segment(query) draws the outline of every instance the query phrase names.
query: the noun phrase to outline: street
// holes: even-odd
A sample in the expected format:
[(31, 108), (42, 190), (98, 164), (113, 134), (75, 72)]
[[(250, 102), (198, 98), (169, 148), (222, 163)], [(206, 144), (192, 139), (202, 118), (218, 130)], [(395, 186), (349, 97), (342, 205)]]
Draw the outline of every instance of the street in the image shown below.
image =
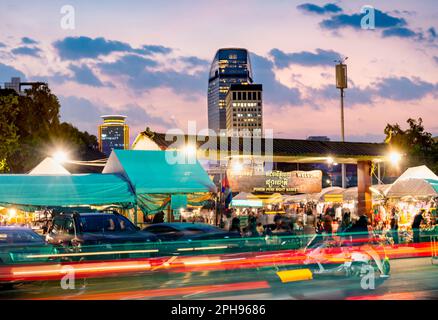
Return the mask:
[(0, 299), (66, 299), (70, 300), (95, 299), (213, 299), (345, 299), (436, 299), (438, 295), (438, 266), (432, 265), (429, 257), (391, 260), (391, 277), (380, 284), (377, 280), (375, 290), (364, 290), (360, 288), (360, 279), (345, 279), (333, 276), (315, 276), (312, 280), (282, 283), (276, 274), (275, 268), (252, 269), (227, 271), (180, 273), (161, 273), (97, 279), (77, 280), (73, 290), (63, 290), (58, 281), (46, 282), (39, 282), (24, 284), (10, 290), (4, 290), (0, 292)]

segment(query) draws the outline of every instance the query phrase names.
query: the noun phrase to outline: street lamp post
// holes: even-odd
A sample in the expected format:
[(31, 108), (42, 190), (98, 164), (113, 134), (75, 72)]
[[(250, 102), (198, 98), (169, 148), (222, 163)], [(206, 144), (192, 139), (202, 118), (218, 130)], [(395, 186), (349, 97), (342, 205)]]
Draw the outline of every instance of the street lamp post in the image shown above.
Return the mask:
[[(341, 141), (345, 143), (344, 113), (344, 89), (348, 88), (347, 73), (347, 66), (344, 62), (349, 58), (345, 56), (345, 58), (337, 60), (338, 64), (336, 66), (336, 86), (340, 91), (341, 113)], [(346, 168), (344, 163), (341, 164), (342, 176), (342, 188), (346, 188)]]

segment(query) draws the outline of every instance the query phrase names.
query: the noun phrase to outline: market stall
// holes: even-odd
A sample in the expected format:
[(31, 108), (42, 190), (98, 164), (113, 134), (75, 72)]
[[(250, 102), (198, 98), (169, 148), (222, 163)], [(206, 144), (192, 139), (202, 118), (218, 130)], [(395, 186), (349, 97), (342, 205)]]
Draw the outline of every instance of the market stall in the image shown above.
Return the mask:
[(35, 212), (42, 209), (53, 208), (79, 206), (97, 206), (116, 205), (123, 209), (133, 208), (135, 201), (135, 196), (128, 182), (121, 176), (117, 174), (89, 174), (67, 175), (22, 175), (4, 174), (0, 176), (0, 206), (4, 208), (1, 212), (3, 212), (2, 221), (8, 223), (27, 223), (31, 221)]
[[(136, 197), (137, 204), (144, 215), (153, 214), (162, 211), (167, 211), (166, 220), (181, 220), (180, 211), (188, 206), (196, 206), (201, 207), (208, 201), (212, 199), (213, 194), (217, 191), (215, 186), (205, 170), (202, 167), (198, 161), (178, 161), (185, 158), (181, 154), (175, 151), (156, 151), (124, 150), (113, 150), (103, 171), (104, 174), (115, 173), (122, 175), (129, 182)], [(138, 221), (142, 221), (143, 216), (141, 214)]]
[(386, 202), (387, 211), (396, 211), (399, 217), (399, 231), (403, 238), (409, 238), (409, 234), (411, 230), (411, 226), (415, 215), (423, 209), (427, 213), (423, 224), (426, 229), (436, 218), (436, 199), (438, 196), (438, 176), (433, 173), (430, 169), (425, 166), (420, 166), (407, 169), (384, 193), (387, 201)]
[(42, 161), (28, 173), (31, 175), (47, 175), (45, 174), (52, 175), (70, 175), (71, 173), (63, 167), (60, 163), (55, 161), (52, 157), (47, 157)]

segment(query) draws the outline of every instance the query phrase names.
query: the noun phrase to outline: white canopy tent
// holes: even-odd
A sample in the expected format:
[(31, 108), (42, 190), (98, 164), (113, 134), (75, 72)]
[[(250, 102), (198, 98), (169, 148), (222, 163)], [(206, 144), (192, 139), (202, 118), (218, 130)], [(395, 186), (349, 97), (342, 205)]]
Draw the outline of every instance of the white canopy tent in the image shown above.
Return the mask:
[(422, 164), (422, 166), (413, 167), (409, 168), (399, 177), (397, 179), (393, 184), (393, 185), (397, 183), (399, 181), (411, 179), (429, 179), (438, 180), (438, 176), (426, 166)]
[(438, 180), (438, 176), (431, 171), (428, 167), (423, 165), (421, 166), (409, 168), (386, 190), (385, 195), (387, 197), (391, 197), (398, 198), (410, 196), (415, 197), (423, 197), (438, 196), (437, 192), (428, 180)]
[(292, 203), (296, 203), (304, 201), (316, 201), (314, 202), (324, 201), (324, 196), (327, 195), (331, 194), (336, 195), (341, 194), (346, 190), (340, 187), (326, 187), (328, 188), (323, 188), (320, 193), (305, 194), (301, 194), (289, 196), (285, 196), (285, 202)]
[(278, 193), (275, 193), (271, 195), (255, 195), (251, 193), (241, 192), (234, 197), (233, 198), (231, 204), (232, 206), (249, 207), (262, 207), (266, 205), (279, 204), (283, 202), (284, 200), (282, 195)]
[(71, 175), (71, 173), (67, 170), (60, 164), (50, 157), (47, 157), (34, 168), (29, 172), (29, 175)]
[[(371, 185), (370, 189), (372, 193), (373, 199), (380, 198), (378, 197), (384, 198), (385, 194), (385, 191), (391, 186), (387, 184), (378, 184), (376, 185)], [(351, 187), (347, 189), (342, 193), (344, 202), (345, 201), (357, 201), (358, 195), (358, 187)]]
[(324, 201), (326, 195), (341, 195), (345, 190), (344, 188), (338, 187), (334, 186), (336, 187), (330, 187), (324, 188), (318, 193), (314, 195), (313, 199), (316, 201)]
[(386, 197), (392, 198), (413, 197), (434, 197), (438, 196), (438, 192), (437, 192), (429, 181), (424, 179), (407, 179), (405, 180), (397, 181), (388, 189), (386, 193)]

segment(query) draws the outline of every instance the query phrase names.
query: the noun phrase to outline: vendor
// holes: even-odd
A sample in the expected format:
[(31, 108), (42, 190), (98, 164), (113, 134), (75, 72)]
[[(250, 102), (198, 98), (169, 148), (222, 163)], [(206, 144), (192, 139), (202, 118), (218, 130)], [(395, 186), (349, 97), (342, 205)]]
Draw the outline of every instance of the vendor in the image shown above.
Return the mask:
[(422, 209), (415, 215), (412, 225), (413, 235), (413, 242), (416, 243), (420, 243), (420, 228), (421, 224), (424, 220), (424, 215), (425, 211), (426, 210)]

